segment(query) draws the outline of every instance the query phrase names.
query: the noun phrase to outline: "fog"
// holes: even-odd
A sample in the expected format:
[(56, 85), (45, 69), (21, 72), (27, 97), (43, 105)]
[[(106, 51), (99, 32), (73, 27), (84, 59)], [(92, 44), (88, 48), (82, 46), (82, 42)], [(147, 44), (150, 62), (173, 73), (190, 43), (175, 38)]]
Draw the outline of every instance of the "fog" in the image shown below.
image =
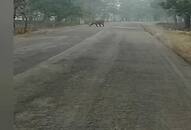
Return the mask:
[[(107, 22), (113, 22), (136, 21), (149, 22), (158, 21), (169, 22), (175, 21), (175, 23), (185, 21), (187, 21), (187, 26), (189, 27), (190, 21), (188, 21), (190, 16), (190, 1), (186, 0), (181, 1), (179, 0), (174, 1), (168, 0), (14, 0), (14, 28), (18, 28), (23, 27), (26, 32), (29, 27), (51, 27), (60, 26), (84, 24), (88, 24), (96, 20), (103, 20)], [(185, 19), (185, 15), (188, 17)]]
[(165, 16), (166, 18), (166, 13), (159, 4), (159, 1), (157, 0), (87, 0), (85, 1), (83, 0), (82, 4), (80, 5), (84, 5), (84, 9), (85, 7), (91, 13), (92, 17), (99, 19), (104, 19), (108, 21), (158, 21), (164, 19)]

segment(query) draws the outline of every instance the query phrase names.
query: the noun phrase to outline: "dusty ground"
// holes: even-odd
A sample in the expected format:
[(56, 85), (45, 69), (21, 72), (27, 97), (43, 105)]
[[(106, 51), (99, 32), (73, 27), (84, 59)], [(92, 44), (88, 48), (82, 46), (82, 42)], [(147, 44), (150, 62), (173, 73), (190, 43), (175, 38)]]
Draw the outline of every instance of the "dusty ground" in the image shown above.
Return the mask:
[[(56, 30), (49, 35), (42, 33), (42, 37), (48, 37), (47, 42), (42, 42), (41, 36), (33, 41), (33, 38), (27, 42), (18, 42), (15, 53), (20, 57), (25, 57), (25, 61), (16, 62), (16, 67), (18, 62), (17, 75), (15, 77), (15, 89), (17, 96), (17, 101), (15, 107), (15, 128), (18, 130), (190, 130), (191, 128), (191, 66), (167, 48), (147, 32), (137, 23), (118, 23), (106, 26), (106, 28), (100, 30), (95, 28), (84, 27), (74, 28), (74, 30), (63, 33), (62, 30), (57, 32)], [(33, 50), (40, 50), (50, 45), (55, 45), (65, 44), (64, 36), (72, 37), (73, 35), (80, 38), (84, 36), (83, 40), (75, 43), (69, 42), (69, 47), (60, 51), (58, 55), (53, 54), (47, 58), (43, 59), (31, 66), (28, 62), (33, 62), (29, 55), (24, 53), (19, 53), (19, 48), (22, 48), (22, 45), (29, 44)], [(22, 65), (27, 66), (24, 70), (20, 71)], [(41, 58), (41, 54), (36, 53), (37, 57)], [(17, 57), (14, 59), (17, 61)]]

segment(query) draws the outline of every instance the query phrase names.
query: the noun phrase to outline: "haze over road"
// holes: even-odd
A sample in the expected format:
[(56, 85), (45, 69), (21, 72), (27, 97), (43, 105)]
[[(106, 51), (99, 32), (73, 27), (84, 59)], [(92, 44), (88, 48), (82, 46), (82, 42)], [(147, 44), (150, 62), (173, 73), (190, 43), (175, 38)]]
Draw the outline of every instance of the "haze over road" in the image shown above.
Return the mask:
[(116, 23), (108, 25), (104, 28), (92, 28), (84, 26), (56, 29), (48, 33), (30, 37), (29, 40), (18, 38), (15, 44), (15, 90), (18, 96), (15, 108), (15, 127), (19, 130), (191, 130), (191, 66), (184, 61), (143, 29), (141, 25), (137, 23)]

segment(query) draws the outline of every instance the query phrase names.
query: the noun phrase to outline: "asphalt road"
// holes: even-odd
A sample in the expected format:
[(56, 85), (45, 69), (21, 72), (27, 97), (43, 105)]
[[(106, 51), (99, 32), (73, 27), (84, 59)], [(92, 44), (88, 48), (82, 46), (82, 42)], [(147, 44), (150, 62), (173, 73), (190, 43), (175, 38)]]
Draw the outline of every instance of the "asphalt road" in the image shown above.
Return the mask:
[(37, 65), (43, 61), (47, 60), (49, 58), (58, 54), (75, 45), (79, 43), (85, 39), (95, 34), (101, 30), (100, 28), (87, 28), (87, 25), (85, 26), (67, 27), (63, 28), (51, 29), (46, 29), (38, 31), (28, 35), (23, 35), (15, 37), (14, 52), (14, 75), (16, 75), (36, 66)]
[(108, 25), (104, 28), (92, 28), (84, 26), (73, 27), (65, 29), (63, 28), (57, 29), (44, 33), (23, 38), (16, 38), (14, 59), (15, 63), (15, 90), (17, 97), (15, 108), (15, 129), (20, 130), (191, 130), (191, 66), (175, 54), (143, 29), (141, 25), (137, 23), (117, 23)]

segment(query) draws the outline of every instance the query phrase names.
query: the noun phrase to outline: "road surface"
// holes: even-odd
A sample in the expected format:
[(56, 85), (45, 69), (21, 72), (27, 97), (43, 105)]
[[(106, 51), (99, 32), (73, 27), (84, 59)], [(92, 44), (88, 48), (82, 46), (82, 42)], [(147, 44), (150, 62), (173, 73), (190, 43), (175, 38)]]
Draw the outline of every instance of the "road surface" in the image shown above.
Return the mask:
[(27, 38), (17, 38), (15, 45), (15, 55), (14, 59), (15, 65), (15, 90), (17, 97), (15, 108), (15, 129), (20, 130), (191, 130), (191, 66), (175, 54), (143, 29), (141, 25), (137, 23), (116, 23), (108, 25), (104, 28), (92, 28), (84, 26), (72, 27), (56, 29), (48, 32), (31, 36)]
[(87, 28), (87, 26), (79, 26), (75, 27), (69, 27), (54, 29), (45, 29), (34, 33), (29, 35), (19, 36), (15, 37), (14, 52), (14, 75), (21, 73), (37, 65), (41, 62), (53, 56), (58, 54), (63, 51), (79, 43), (85, 39), (93, 35), (99, 31), (100, 31), (100, 28)]

